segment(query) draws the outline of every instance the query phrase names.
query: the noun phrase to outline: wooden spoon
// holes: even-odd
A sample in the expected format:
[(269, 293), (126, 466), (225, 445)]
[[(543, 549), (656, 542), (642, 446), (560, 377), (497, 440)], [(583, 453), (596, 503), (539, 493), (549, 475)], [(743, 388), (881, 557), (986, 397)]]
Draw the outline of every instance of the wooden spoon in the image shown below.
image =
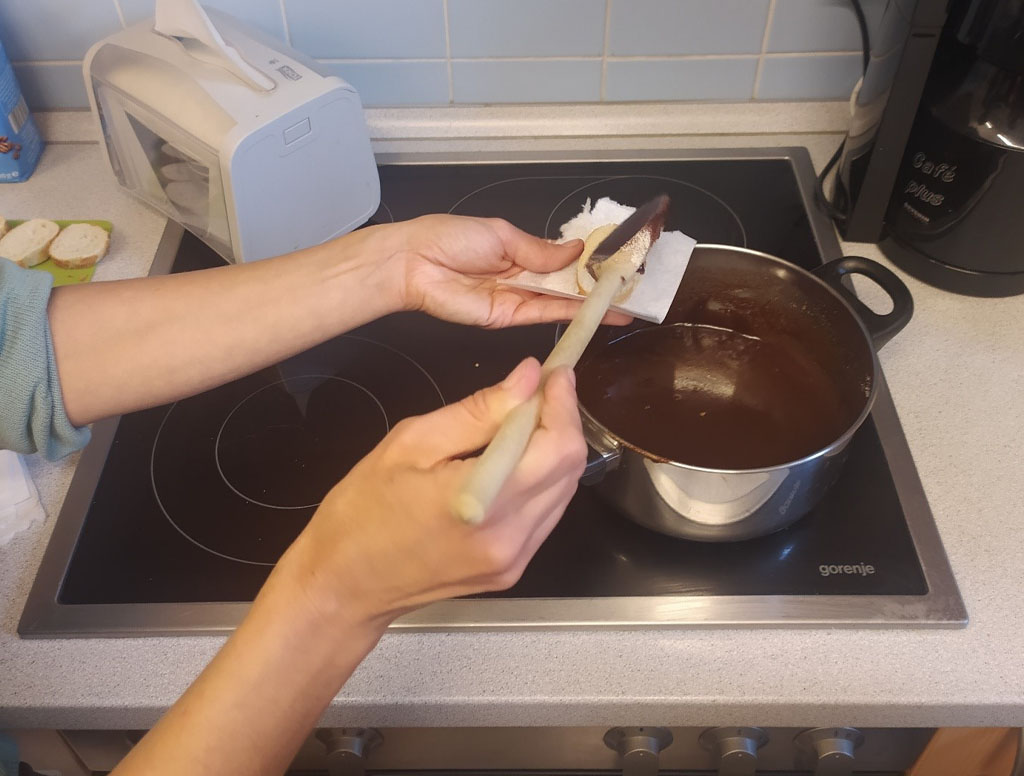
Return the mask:
[(495, 436), (483, 452), (455, 497), (452, 510), (460, 519), (472, 524), (481, 522), (510, 474), (521, 458), (538, 423), (543, 389), (547, 379), (554, 370), (563, 366), (574, 367), (583, 353), (614, 299), (626, 284), (643, 265), (650, 247), (660, 235), (669, 204), (669, 196), (661, 195), (639, 208), (607, 237), (593, 253), (586, 264), (598, 279), (573, 319), (543, 364), (540, 384), (534, 395), (509, 412)]

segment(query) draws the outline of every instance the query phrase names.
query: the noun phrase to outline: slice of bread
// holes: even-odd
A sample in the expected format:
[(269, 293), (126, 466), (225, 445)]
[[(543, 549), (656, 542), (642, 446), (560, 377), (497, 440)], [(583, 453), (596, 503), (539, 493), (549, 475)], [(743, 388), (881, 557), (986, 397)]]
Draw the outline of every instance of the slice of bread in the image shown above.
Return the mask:
[(80, 269), (93, 266), (106, 254), (109, 244), (109, 233), (100, 227), (92, 224), (82, 223), (74, 223), (64, 228), (49, 246), (49, 256), (57, 266), (66, 269)]
[(189, 181), (172, 181), (166, 185), (165, 191), (171, 202), (187, 211), (200, 215), (204, 214), (209, 206), (209, 186), (205, 183), (191, 180)]
[(181, 161), (167, 164), (160, 167), (160, 174), (168, 181), (184, 181), (195, 180), (201, 177), (188, 162)]
[(2, 237), (8, 230), (7, 220), (4, 217), (0, 216), (0, 237)]
[(54, 221), (43, 219), (31, 219), (9, 230), (0, 240), (0, 256), (11, 260), (23, 267), (28, 268), (36, 265), (46, 260), (48, 256), (48, 248), (61, 229)]
[[(596, 283), (596, 279), (590, 273), (587, 263), (602, 241), (607, 237), (617, 228), (618, 224), (612, 223), (595, 228), (586, 238), (583, 251), (577, 262), (577, 282), (579, 293), (587, 295)], [(626, 282), (622, 290), (613, 300), (613, 304), (619, 304), (625, 301), (633, 291), (640, 279), (639, 274), (634, 274), (630, 280)]]
[(161, 147), (161, 151), (169, 157), (184, 160), (189, 158), (187, 154), (170, 143), (164, 143)]

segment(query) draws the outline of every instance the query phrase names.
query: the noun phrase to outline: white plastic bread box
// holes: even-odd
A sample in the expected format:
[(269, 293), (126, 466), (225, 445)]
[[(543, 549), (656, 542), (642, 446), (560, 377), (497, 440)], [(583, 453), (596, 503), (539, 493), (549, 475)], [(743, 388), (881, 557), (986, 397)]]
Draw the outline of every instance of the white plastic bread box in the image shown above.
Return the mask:
[(318, 244), (360, 226), (377, 210), (380, 197), (379, 180), (359, 95), (340, 77), (325, 74), (314, 61), (225, 14), (202, 9), (194, 0), (157, 0), (155, 18), (113, 34), (92, 47), (82, 64), (92, 109), (98, 121), (113, 172), (123, 186), (196, 234), (229, 262), (253, 261)]

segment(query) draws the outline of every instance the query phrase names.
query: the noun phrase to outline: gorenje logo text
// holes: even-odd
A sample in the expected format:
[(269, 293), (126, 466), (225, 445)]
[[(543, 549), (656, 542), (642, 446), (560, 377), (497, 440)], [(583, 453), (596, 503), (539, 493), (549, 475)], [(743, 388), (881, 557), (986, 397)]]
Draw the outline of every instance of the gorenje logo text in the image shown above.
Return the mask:
[(823, 564), (818, 567), (819, 572), (823, 577), (827, 577), (837, 575), (853, 575), (866, 576), (874, 574), (876, 570), (874, 566), (866, 563), (860, 563), (849, 565), (835, 565)]

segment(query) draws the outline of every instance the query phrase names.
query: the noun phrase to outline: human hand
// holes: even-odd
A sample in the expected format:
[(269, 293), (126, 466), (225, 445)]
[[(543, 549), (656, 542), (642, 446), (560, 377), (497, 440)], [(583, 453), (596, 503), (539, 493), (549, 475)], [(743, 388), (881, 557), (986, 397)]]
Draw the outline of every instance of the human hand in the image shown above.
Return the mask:
[[(523, 232), (503, 219), (439, 215), (431, 215), (385, 227), (396, 245), (392, 260), (400, 287), (399, 294), (404, 308), (424, 311), (435, 317), (454, 322), (490, 328), (570, 320), (581, 302), (502, 285), (497, 281), (512, 277), (524, 269), (544, 273), (560, 269), (579, 258), (584, 242), (576, 240), (563, 244), (555, 244)], [(631, 321), (630, 316), (609, 312), (605, 323), (625, 324)]]
[(453, 498), (475, 460), (462, 458), (488, 444), (507, 412), (533, 394), (541, 380), (539, 362), (528, 358), (500, 384), (480, 391), (465, 399), (429, 414), (404, 420), (326, 496), (310, 523), (274, 571), (292, 578), (326, 623), (358, 620), (384, 626), (399, 614), (437, 600), (510, 587), (518, 580), (530, 559), (557, 523), (577, 487), (586, 457), (571, 370), (557, 370), (546, 381), (539, 425), (522, 458), (483, 523), (475, 527), (458, 520), (452, 512)]

